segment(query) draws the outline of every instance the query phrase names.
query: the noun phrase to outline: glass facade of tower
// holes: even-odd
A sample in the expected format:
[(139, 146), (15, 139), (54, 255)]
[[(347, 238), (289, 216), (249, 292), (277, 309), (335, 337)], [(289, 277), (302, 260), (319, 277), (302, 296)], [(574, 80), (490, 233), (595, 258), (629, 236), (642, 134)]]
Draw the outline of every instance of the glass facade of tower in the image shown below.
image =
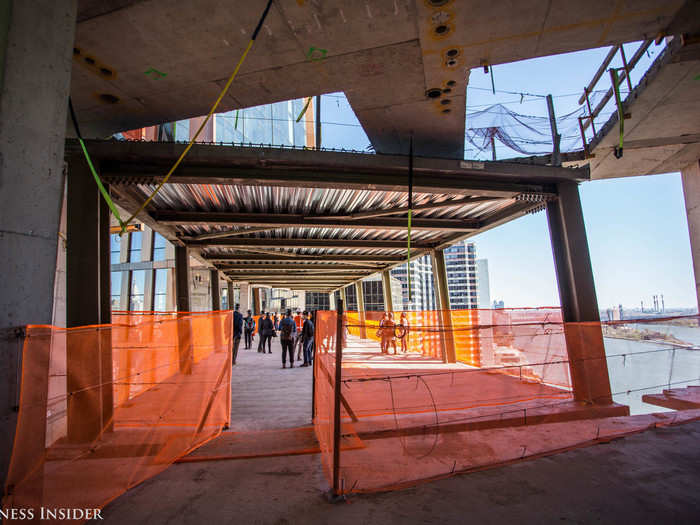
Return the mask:
[(476, 248), (474, 243), (462, 241), (444, 250), (451, 309), (469, 309), (478, 308), (478, 284), (476, 258)]

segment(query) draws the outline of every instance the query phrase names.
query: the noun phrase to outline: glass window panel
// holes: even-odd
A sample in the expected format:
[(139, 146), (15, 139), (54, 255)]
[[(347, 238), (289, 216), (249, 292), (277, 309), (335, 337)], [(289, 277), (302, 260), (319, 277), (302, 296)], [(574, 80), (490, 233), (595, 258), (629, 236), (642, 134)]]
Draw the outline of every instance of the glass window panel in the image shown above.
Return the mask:
[(131, 272), (130, 301), (129, 310), (134, 311), (144, 311), (144, 306), (145, 270), (136, 270)]
[(154, 296), (153, 307), (154, 311), (166, 311), (167, 295), (168, 269), (156, 269), (154, 279)]
[(111, 272), (111, 306), (112, 310), (118, 310), (120, 307), (122, 277), (122, 272)]
[(140, 262), (141, 260), (142, 232), (131, 232), (130, 237), (129, 262)]
[(156, 232), (154, 232), (153, 249), (153, 261), (158, 261), (165, 260), (166, 256), (166, 248), (167, 240), (163, 236)]
[(119, 234), (110, 234), (110, 264), (120, 264), (120, 253), (121, 239)]
[(189, 142), (190, 138), (189, 130), (190, 124), (189, 120), (183, 120), (175, 123), (175, 140), (179, 142)]

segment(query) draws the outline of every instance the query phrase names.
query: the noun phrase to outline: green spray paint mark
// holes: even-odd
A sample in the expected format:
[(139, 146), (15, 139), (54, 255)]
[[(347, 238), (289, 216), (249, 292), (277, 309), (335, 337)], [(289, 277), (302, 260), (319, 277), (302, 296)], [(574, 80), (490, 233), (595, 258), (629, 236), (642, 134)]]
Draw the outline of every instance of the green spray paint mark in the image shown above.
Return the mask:
[(164, 73), (154, 68), (149, 68), (148, 70), (144, 72), (144, 74), (152, 77), (153, 78), (158, 79), (167, 76), (167, 73)]
[(311, 61), (318, 61), (326, 58), (327, 53), (326, 49), (317, 48), (312, 46), (307, 53), (307, 59)]

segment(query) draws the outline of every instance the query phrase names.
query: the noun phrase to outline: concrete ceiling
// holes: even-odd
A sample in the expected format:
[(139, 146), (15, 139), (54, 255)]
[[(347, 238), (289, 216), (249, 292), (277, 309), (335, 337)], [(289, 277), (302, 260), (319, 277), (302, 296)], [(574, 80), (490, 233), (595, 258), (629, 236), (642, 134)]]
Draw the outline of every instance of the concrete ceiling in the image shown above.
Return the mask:
[[(412, 133), (417, 155), (462, 158), (464, 141), (465, 96), (469, 69), (485, 64), (496, 64), (653, 37), (663, 30), (683, 30), (688, 18), (681, 15), (693, 1), (624, 0), (524, 0), (514, 1), (400, 0), (330, 1), (300, 0), (275, 0), (264, 27), (234, 84), (220, 106), (221, 111), (343, 90), (378, 153), (405, 153)], [(265, 3), (218, 0), (112, 0), (108, 1), (80, 0), (71, 93), (85, 135), (102, 138), (114, 132), (206, 114), (245, 47)], [(426, 93), (434, 88), (439, 96), (430, 99)]]

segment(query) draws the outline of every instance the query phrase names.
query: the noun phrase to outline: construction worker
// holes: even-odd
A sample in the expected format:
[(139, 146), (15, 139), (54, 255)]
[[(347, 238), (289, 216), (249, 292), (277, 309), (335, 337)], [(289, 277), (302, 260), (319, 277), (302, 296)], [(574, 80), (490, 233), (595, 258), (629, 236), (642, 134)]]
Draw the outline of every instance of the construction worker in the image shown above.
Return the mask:
[(247, 315), (244, 319), (245, 349), (251, 349), (252, 345), (253, 334), (255, 330), (255, 320), (252, 315), (252, 311), (248, 309)]
[(399, 323), (400, 330), (399, 331), (400, 335), (401, 347), (401, 352), (405, 354), (408, 350), (408, 346), (409, 334), (410, 327), (406, 312), (402, 312)]
[(312, 365), (313, 359), (313, 350), (315, 327), (313, 322), (311, 313), (305, 311), (304, 315), (306, 319), (303, 324), (302, 333), (304, 349), (303, 357), (304, 359), (303, 367)]
[(294, 345), (296, 330), (296, 323), (292, 320), (291, 310), (287, 310), (286, 314), (279, 323), (280, 340), (282, 351), (282, 368), (286, 368), (286, 355), (289, 354), (290, 368), (294, 368)]
[(300, 310), (297, 310), (294, 320), (296, 327), (296, 333), (294, 347), (296, 351), (297, 355), (297, 361), (301, 360), (302, 356), (303, 348), (303, 343), (302, 330), (304, 322), (304, 318), (302, 315)]
[(243, 317), (239, 311), (240, 305), (236, 303), (233, 315), (233, 336), (232, 359), (232, 365), (236, 365), (236, 360), (240, 343), (240, 341), (243, 329)]
[(394, 354), (395, 356), (397, 353), (396, 341), (395, 334), (395, 323), (393, 319), (393, 312), (385, 312), (384, 317), (380, 324), (382, 353), (388, 354), (389, 345), (393, 346)]
[(258, 352), (260, 352), (264, 353), (264, 349), (262, 348), (264, 339), (262, 326), (265, 318), (265, 312), (261, 312), (259, 319), (258, 317), (257, 326), (257, 331), (259, 339), (258, 346)]

